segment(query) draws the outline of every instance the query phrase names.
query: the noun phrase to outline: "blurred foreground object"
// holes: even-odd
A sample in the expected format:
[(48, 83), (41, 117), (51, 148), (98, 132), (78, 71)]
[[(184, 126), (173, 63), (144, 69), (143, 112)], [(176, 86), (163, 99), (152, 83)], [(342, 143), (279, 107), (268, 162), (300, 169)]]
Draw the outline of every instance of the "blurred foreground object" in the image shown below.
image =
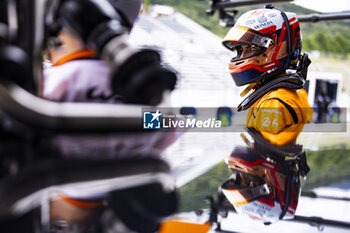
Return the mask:
[[(151, 48), (136, 49), (128, 43), (128, 35), (141, 7), (141, 1), (132, 1), (128, 5), (126, 1), (85, 1), (71, 0), (57, 1), (53, 0), (49, 5), (45, 19), (46, 31), (46, 37), (49, 54), (55, 66), (62, 66), (62, 68), (53, 67), (54, 70), (47, 73), (56, 76), (61, 75), (62, 83), (54, 85), (60, 94), (61, 100), (65, 94), (69, 96), (69, 92), (74, 92), (74, 88), (83, 93), (78, 93), (76, 97), (70, 97), (65, 101), (91, 101), (95, 99), (106, 100), (117, 98), (123, 102), (152, 105), (156, 105), (161, 102), (163, 94), (174, 89), (176, 81), (176, 73), (162, 64), (159, 52)], [(91, 59), (102, 58), (108, 65), (110, 72), (103, 62), (92, 62)], [(90, 80), (97, 84), (91, 85), (84, 78)], [(97, 80), (102, 82), (98, 88)], [(58, 79), (54, 77), (50, 79)]]
[[(50, 58), (58, 65), (62, 61), (61, 67), (72, 62), (79, 62), (78, 58), (104, 57), (109, 63), (100, 67), (105, 75), (109, 71), (119, 74), (110, 79), (109, 85), (115, 81), (125, 92), (123, 96), (125, 102), (156, 105), (160, 102), (165, 91), (173, 89), (177, 78), (174, 72), (162, 66), (159, 53), (152, 49), (133, 50), (127, 43), (127, 37), (135, 17), (129, 17), (128, 12), (120, 13), (124, 8), (116, 2), (102, 1), (31, 1), (1, 1), (1, 7), (0, 30), (0, 132), (2, 140), (0, 147), (0, 226), (3, 232), (129, 232), (155, 232), (164, 218), (175, 212), (177, 204), (177, 199), (168, 164), (159, 158), (159, 154), (174, 141), (172, 133), (165, 135), (160, 132), (142, 132), (142, 105), (75, 103), (57, 103), (39, 98), (31, 94), (35, 92), (35, 82), (40, 79), (42, 50), (46, 44), (58, 53)], [(102, 71), (95, 71), (97, 75), (102, 75)], [(80, 101), (72, 97), (71, 101)], [(65, 57), (74, 54), (71, 58)]]

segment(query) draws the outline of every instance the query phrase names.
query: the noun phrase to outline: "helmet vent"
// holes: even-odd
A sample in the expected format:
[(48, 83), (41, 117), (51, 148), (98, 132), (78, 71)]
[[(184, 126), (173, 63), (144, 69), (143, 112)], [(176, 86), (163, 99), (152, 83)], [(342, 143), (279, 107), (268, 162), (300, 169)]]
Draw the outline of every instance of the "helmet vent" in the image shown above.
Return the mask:
[(236, 66), (241, 64), (245, 62), (243, 61), (239, 61), (241, 62), (238, 62), (235, 64)]

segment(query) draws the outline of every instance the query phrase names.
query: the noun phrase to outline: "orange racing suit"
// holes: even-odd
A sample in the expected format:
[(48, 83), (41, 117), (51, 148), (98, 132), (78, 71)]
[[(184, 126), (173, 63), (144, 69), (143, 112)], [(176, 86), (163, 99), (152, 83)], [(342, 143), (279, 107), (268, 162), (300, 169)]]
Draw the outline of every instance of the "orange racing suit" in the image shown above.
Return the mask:
[(261, 133), (266, 140), (275, 145), (284, 145), (290, 143), (294, 143), (297, 137), (304, 125), (312, 120), (312, 115), (313, 111), (307, 100), (307, 93), (304, 89), (299, 90), (280, 88), (279, 89), (268, 92), (251, 106), (249, 110), (246, 123), (246, 127), (250, 127), (254, 128)]

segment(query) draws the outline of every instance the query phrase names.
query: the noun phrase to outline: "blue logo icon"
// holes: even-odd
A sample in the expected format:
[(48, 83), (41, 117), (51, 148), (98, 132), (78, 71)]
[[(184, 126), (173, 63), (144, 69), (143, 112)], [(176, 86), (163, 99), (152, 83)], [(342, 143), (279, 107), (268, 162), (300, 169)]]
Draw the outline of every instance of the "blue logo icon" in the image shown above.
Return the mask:
[(143, 128), (146, 129), (160, 129), (161, 127), (161, 123), (160, 118), (161, 114), (158, 109), (156, 112), (147, 111), (143, 112)]

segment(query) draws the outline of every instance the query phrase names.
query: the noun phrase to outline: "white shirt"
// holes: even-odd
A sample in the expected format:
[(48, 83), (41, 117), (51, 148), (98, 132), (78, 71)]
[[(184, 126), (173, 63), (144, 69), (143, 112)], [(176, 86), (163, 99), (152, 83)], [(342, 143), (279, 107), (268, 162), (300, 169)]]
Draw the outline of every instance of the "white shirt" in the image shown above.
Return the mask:
[(46, 69), (44, 71), (43, 97), (52, 101), (65, 102), (116, 102), (117, 96), (113, 94), (111, 87), (110, 69), (104, 61), (88, 59), (81, 59), (77, 60), (73, 60), (58, 66), (53, 66)]

